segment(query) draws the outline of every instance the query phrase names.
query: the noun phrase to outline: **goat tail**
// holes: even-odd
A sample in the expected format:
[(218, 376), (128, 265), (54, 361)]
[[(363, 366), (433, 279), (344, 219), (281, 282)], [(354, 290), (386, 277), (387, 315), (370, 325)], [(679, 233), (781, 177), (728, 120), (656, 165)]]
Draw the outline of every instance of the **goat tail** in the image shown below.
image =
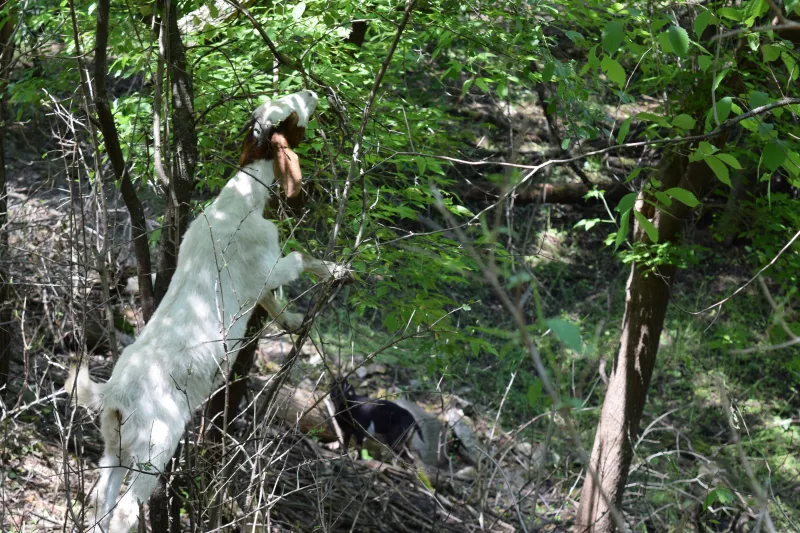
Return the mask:
[(88, 370), (85, 365), (78, 369), (74, 363), (70, 367), (69, 375), (65, 383), (65, 389), (70, 396), (74, 392), (78, 403), (86, 407), (93, 409), (98, 409), (101, 407), (103, 394), (106, 384), (94, 382), (91, 378)]
[(425, 439), (422, 430), (419, 423), (415, 421), (413, 425), (415, 430), (419, 437), (425, 443)]

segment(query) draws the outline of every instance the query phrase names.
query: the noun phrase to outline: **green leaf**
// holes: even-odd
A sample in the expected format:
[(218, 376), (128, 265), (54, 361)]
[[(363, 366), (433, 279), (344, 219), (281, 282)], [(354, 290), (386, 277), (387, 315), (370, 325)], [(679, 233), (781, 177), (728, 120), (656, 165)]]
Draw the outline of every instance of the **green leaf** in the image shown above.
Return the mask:
[(682, 188), (675, 187), (669, 189), (665, 191), (666, 194), (674, 198), (689, 207), (695, 207), (700, 204), (696, 196), (692, 192)]
[(704, 159), (708, 156), (718, 151), (718, 149), (706, 141), (701, 141), (698, 145), (697, 149), (689, 156), (689, 162), (696, 162)]
[(506, 80), (502, 79), (498, 84), (496, 90), (497, 96), (501, 99), (505, 99), (508, 95), (508, 88)]
[(708, 510), (708, 508), (712, 506), (717, 500), (717, 493), (716, 489), (709, 492), (703, 502), (703, 508), (702, 506), (704, 512)]
[(564, 32), (567, 37), (573, 42), (577, 44), (579, 44), (585, 40), (584, 36), (581, 33), (574, 31), (569, 30)]
[(709, 56), (703, 55), (698, 58), (698, 65), (704, 73), (710, 68), (713, 63), (713, 59)]
[(601, 67), (610, 81), (617, 83), (621, 89), (624, 87), (626, 82), (626, 77), (624, 69), (617, 61), (607, 56), (602, 59)]
[(800, 155), (796, 152), (791, 151), (787, 150), (787, 156), (785, 160), (782, 165), (785, 170), (792, 176), (796, 179), (800, 173)]
[(677, 127), (686, 130), (691, 130), (695, 125), (697, 121), (687, 114), (681, 114), (673, 118), (672, 124)]
[(794, 57), (788, 52), (785, 51), (781, 53), (781, 58), (785, 66), (791, 80), (794, 81), (798, 78), (798, 70), (796, 67), (796, 61)]
[(668, 32), (661, 32), (658, 36), (658, 42), (660, 47), (664, 53), (671, 54), (675, 52), (670, 41), (669, 37)]
[(644, 216), (641, 212), (634, 210), (634, 213), (638, 222), (652, 242), (652, 243), (657, 244), (658, 242), (658, 231), (654, 224)]
[(672, 204), (672, 199), (662, 191), (655, 191), (654, 194), (658, 201), (662, 204), (667, 207), (670, 207)]
[(755, 108), (760, 107), (769, 103), (769, 95), (761, 91), (751, 91), (748, 95), (748, 102), (751, 108)]
[(750, 0), (745, 4), (743, 17), (746, 22), (748, 27), (750, 27), (755, 19), (763, 15), (769, 8), (769, 6), (766, 0)]
[(718, 72), (715, 78), (713, 85), (713, 90), (717, 90), (720, 84), (730, 70), (731, 69), (723, 69), (722, 71)]
[(447, 205), (448, 210), (454, 214), (462, 216), (473, 216), (473, 213), (466, 207), (462, 205)]
[(641, 173), (642, 169), (642, 167), (637, 167), (627, 176), (624, 182), (626, 184), (628, 183), (637, 177)]
[(724, 487), (719, 487), (716, 489), (718, 501), (723, 504), (728, 504), (735, 501), (735, 494), (730, 490)]
[(730, 180), (728, 167), (715, 155), (711, 155), (705, 158), (706, 162), (715, 174), (719, 180), (727, 185), (733, 187)]
[(668, 38), (675, 54), (682, 58), (687, 56), (689, 43), (689, 38), (686, 30), (678, 26), (671, 26), (668, 31)]
[(623, 25), (618, 21), (611, 21), (606, 25), (602, 31), (602, 44), (603, 48), (608, 54), (612, 55), (617, 52), (624, 39), (624, 32)]
[(555, 62), (548, 62), (545, 66), (542, 73), (542, 81), (546, 83), (550, 82), (552, 78), (553, 74), (555, 70)]
[(734, 8), (728, 7), (724, 7), (717, 10), (717, 15), (721, 17), (736, 21), (741, 21), (741, 14), (740, 10)]
[(292, 16), (295, 20), (299, 20), (302, 16), (306, 9), (306, 3), (304, 2), (298, 2), (300, 3), (296, 4), (292, 11)]
[(664, 117), (648, 112), (641, 112), (636, 115), (636, 119), (655, 122), (663, 126), (668, 126), (668, 123)]
[(729, 116), (731, 111), (732, 101), (731, 97), (724, 97), (716, 102), (717, 115), (720, 123), (724, 122)]
[(475, 85), (477, 85), (479, 89), (480, 89), (485, 92), (489, 92), (489, 86), (487, 82), (492, 81), (486, 78), (477, 78), (475, 81)]
[(696, 17), (693, 26), (693, 28), (697, 38), (699, 39), (711, 21), (713, 16), (710, 10), (704, 10)]
[(629, 228), (630, 210), (626, 210), (623, 214), (620, 221), (620, 226), (617, 232), (615, 240), (615, 251), (626, 240)]
[(537, 378), (528, 388), (527, 393), (527, 397), (528, 403), (530, 407), (534, 407), (538, 404), (542, 395), (543, 385), (542, 380)]
[(728, 504), (735, 501), (735, 494), (730, 490), (724, 487), (717, 487), (708, 493), (703, 503), (703, 511), (705, 511), (717, 501), (724, 505)]
[(774, 45), (765, 45), (761, 47), (763, 58), (765, 62), (771, 62), (777, 60), (780, 56), (782, 48)]
[(762, 159), (765, 165), (770, 172), (774, 172), (777, 168), (781, 166), (786, 158), (786, 153), (782, 146), (777, 142), (771, 142), (766, 145), (762, 153)]
[(465, 81), (462, 87), (462, 98), (465, 96), (474, 82), (474, 79), (470, 78)]
[(629, 132), (631, 123), (631, 117), (628, 117), (622, 124), (619, 129), (618, 134), (616, 139), (618, 144), (623, 144), (624, 141)]
[(589, 50), (587, 63), (581, 70), (581, 75), (583, 75), (591, 69), (594, 69), (600, 66), (600, 61), (597, 57), (596, 53), (597, 45), (593, 45)]
[(395, 332), (401, 325), (398, 315), (394, 313), (390, 313), (384, 318), (383, 323), (384, 327), (386, 327), (387, 331), (391, 333)]
[(572, 323), (561, 319), (548, 319), (546, 322), (547, 327), (552, 330), (558, 339), (570, 349), (578, 353), (583, 353), (583, 344), (581, 340), (580, 331), (578, 327)]
[(728, 166), (737, 170), (741, 170), (742, 168), (740, 164), (736, 158), (732, 155), (728, 154), (716, 154), (716, 156), (724, 162)]
[(637, 193), (628, 193), (620, 200), (618, 204), (616, 209), (621, 213), (625, 213), (629, 211), (634, 205), (637, 197)]

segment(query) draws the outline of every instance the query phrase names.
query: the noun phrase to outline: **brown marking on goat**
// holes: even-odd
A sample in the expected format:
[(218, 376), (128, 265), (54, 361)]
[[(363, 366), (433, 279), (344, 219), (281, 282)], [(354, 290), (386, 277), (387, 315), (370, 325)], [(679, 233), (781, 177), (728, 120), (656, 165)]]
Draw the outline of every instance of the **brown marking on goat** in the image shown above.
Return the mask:
[(296, 196), (301, 190), (301, 182), (302, 178), (298, 155), (293, 151), (304, 139), (305, 127), (298, 126), (299, 116), (293, 111), (289, 116), (270, 131), (263, 132), (263, 135), (269, 135), (269, 140), (256, 138), (252, 127), (243, 142), (239, 163), (240, 168), (257, 160), (272, 160), (276, 179), (288, 198)]
[(258, 160), (271, 160), (274, 156), (274, 148), (271, 142), (264, 142), (260, 143), (251, 130), (247, 135), (243, 142), (241, 152), (239, 163), (240, 168)]
[(288, 144), (293, 150), (295, 148), (301, 143), (304, 138), (305, 128), (298, 125), (299, 119), (297, 113), (293, 112), (279, 124), (277, 131), (285, 137)]
[[(291, 149), (295, 148), (302, 142), (305, 132), (305, 128), (298, 125), (299, 118), (296, 112), (292, 112), (289, 116), (282, 121), (270, 131), (262, 132), (262, 134), (265, 138), (260, 139), (256, 138), (251, 127), (243, 143), (239, 163), (240, 168), (257, 160), (270, 160), (275, 157), (274, 134), (279, 133)], [(268, 136), (272, 142), (266, 142), (266, 136)]]
[(276, 178), (287, 197), (291, 198), (297, 195), (301, 189), (301, 182), (302, 176), (298, 157), (292, 149), (288, 140), (281, 132), (276, 131), (272, 136), (271, 143), (274, 148), (273, 168)]

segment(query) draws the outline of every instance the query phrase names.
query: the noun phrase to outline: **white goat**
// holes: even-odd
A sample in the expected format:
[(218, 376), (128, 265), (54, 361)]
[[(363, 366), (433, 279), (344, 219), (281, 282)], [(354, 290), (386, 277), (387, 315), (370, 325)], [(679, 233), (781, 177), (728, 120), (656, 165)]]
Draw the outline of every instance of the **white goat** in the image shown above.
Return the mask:
[[(249, 132), (243, 144), (239, 171), (225, 186), (215, 201), (189, 226), (179, 252), (176, 271), (161, 304), (134, 344), (124, 350), (107, 383), (93, 383), (86, 368), (72, 369), (66, 384), (67, 392), (75, 390), (79, 403), (101, 410), (101, 427), (105, 448), (96, 495), (98, 519), (110, 533), (124, 533), (138, 524), (138, 501), (145, 503), (158, 484), (158, 476), (174, 453), (193, 410), (202, 403), (236, 357), (251, 311), (258, 302), (283, 326), (292, 330), (302, 325), (303, 315), (285, 312), (272, 294), (272, 290), (295, 280), (306, 270), (324, 279), (333, 274), (335, 265), (293, 252), (282, 258), (276, 225), (262, 217), (272, 183), (277, 180), (289, 197), (299, 192), (300, 176), (299, 160), (292, 149), (299, 144), (319, 98), (312, 91), (302, 91), (259, 106), (248, 123)], [(126, 473), (131, 472), (130, 488), (114, 506)]]

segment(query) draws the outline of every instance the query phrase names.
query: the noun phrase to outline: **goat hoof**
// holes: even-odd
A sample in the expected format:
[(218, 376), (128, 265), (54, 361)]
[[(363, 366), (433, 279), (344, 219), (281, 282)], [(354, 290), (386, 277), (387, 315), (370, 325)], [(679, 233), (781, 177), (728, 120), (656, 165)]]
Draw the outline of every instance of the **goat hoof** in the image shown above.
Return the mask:
[(348, 284), (354, 282), (354, 278), (351, 270), (346, 265), (338, 264), (333, 264), (331, 268), (331, 278), (336, 282), (342, 284)]
[(283, 327), (286, 331), (293, 332), (299, 330), (303, 325), (305, 316), (303, 314), (295, 313), (291, 313), (284, 311), (281, 315), (281, 319)]

